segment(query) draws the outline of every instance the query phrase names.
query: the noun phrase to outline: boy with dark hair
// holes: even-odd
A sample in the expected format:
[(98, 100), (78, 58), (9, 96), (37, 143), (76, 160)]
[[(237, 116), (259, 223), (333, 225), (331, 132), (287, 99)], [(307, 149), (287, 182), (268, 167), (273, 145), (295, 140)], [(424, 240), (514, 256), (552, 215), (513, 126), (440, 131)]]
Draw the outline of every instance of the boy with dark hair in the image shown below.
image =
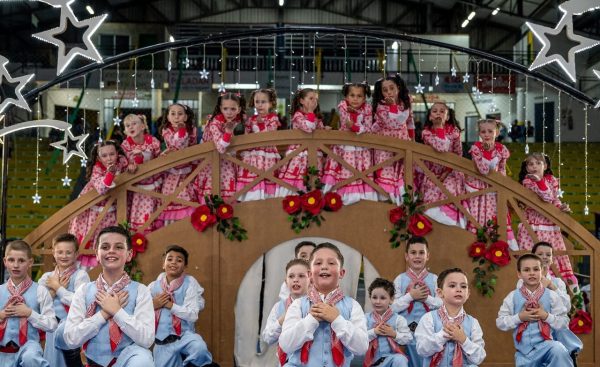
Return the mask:
[[(296, 245), (294, 249), (295, 259), (300, 259), (308, 261), (312, 252), (316, 246), (315, 242), (307, 241), (301, 241)], [(285, 280), (280, 287), (279, 297), (281, 301), (285, 301), (290, 296), (290, 291)]]

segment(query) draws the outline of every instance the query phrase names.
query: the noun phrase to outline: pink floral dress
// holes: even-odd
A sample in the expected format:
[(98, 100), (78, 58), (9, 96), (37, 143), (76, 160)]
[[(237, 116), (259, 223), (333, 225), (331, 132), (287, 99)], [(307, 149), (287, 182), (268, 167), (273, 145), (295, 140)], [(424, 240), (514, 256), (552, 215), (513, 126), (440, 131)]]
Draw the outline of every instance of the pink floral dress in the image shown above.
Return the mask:
[[(114, 178), (119, 174), (125, 171), (128, 165), (127, 159), (123, 156), (119, 156), (117, 164), (117, 170), (115, 174), (110, 173), (102, 163), (98, 161), (93, 168), (91, 176), (89, 181), (81, 191), (80, 196), (94, 190), (100, 195), (105, 195), (110, 189), (115, 187)], [(88, 233), (101, 213), (108, 200), (109, 199), (105, 199), (82, 212), (69, 223), (69, 228), (68, 232), (76, 236), (80, 244)], [(87, 249), (93, 248), (100, 230), (106, 227), (116, 225), (116, 206), (112, 205), (102, 220), (96, 228), (93, 235), (83, 248)], [(80, 255), (79, 258), (81, 266), (92, 268), (98, 264), (95, 255)]]
[[(348, 106), (346, 101), (342, 100), (338, 106), (340, 117), (340, 131), (350, 131), (359, 134), (371, 131), (372, 125), (372, 107), (368, 104), (364, 104), (355, 112), (348, 112)], [(372, 154), (369, 148), (356, 146), (344, 145), (336, 145), (332, 147), (333, 153), (340, 157), (351, 166), (360, 171), (364, 171), (368, 169), (372, 166)], [(337, 192), (342, 198), (345, 205), (355, 203), (361, 200), (369, 200), (378, 201), (377, 192), (369, 185), (361, 180), (356, 180), (338, 189)], [(330, 157), (326, 158), (322, 180), (325, 192), (330, 191), (339, 182), (352, 177), (352, 173), (341, 164)], [(347, 127), (347, 121), (352, 121), (352, 127)], [(372, 178), (372, 174), (367, 177)]]
[[(162, 130), (162, 136), (169, 151), (176, 151), (181, 150), (196, 144), (197, 138), (197, 131), (195, 126), (190, 134), (185, 127), (177, 130), (170, 126)], [(163, 195), (169, 195), (173, 193), (181, 182), (183, 182), (189, 174), (193, 171), (194, 166), (191, 162), (167, 170), (164, 176), (163, 183), (161, 191)], [(172, 222), (190, 216), (194, 208), (189, 206), (177, 203), (170, 203), (160, 215), (160, 220)], [(193, 188), (193, 183), (191, 183), (179, 192), (177, 198), (189, 201), (197, 201), (195, 192)]]
[[(414, 130), (414, 123), (412, 110), (405, 108), (404, 104), (401, 102), (397, 105), (378, 104), (375, 116), (375, 121), (372, 128), (372, 132), (379, 135), (392, 137), (402, 140), (413, 140), (408, 131)], [(404, 191), (404, 168), (403, 161), (399, 160), (390, 165), (385, 166), (376, 171), (376, 175), (375, 182), (389, 194), (391, 199), (396, 205), (400, 205)], [(393, 152), (381, 150), (374, 150), (374, 165), (378, 164), (394, 156)]]
[[(279, 178), (300, 190), (305, 190), (303, 179), (308, 167), (308, 151), (306, 150), (301, 152), (288, 162), (289, 163), (280, 169), (278, 176)], [(324, 127), (322, 120), (316, 117), (315, 113), (304, 113), (298, 110), (292, 118), (292, 127), (309, 134), (318, 129), (323, 129)], [(278, 187), (276, 197), (283, 197), (296, 193), (284, 187)], [(317, 169), (321, 172), (323, 167), (323, 161), (322, 152), (318, 151)], [(286, 151), (286, 156), (300, 147), (299, 145), (290, 145)]]
[[(561, 232), (560, 228), (544, 216), (531, 208), (526, 208), (525, 213), (528, 222), (537, 235), (539, 241), (544, 241), (550, 243), (555, 251), (565, 251), (566, 247)], [(559, 182), (553, 175), (544, 175), (543, 179), (536, 182), (529, 178), (525, 178), (521, 184), (535, 193), (542, 201), (550, 203), (559, 208), (563, 204), (558, 197)], [(557, 255), (554, 259), (564, 280), (568, 282), (572, 285), (577, 285), (578, 281), (574, 274), (570, 260), (567, 255)], [(534, 244), (524, 225), (521, 223), (518, 230), (518, 242), (521, 250), (531, 250)]]
[[(462, 157), (462, 147), (460, 139), (460, 131), (454, 126), (448, 124), (443, 128), (435, 129), (427, 128), (423, 130), (422, 137), (425, 144), (433, 147), (435, 151), (442, 153), (453, 153)], [(448, 173), (443, 183), (444, 187), (453, 195), (460, 195), (464, 193), (464, 176), (461, 172), (452, 170), (451, 168), (438, 164), (432, 162), (426, 161), (424, 165), (439, 179), (443, 174)], [(442, 224), (458, 226), (462, 228), (466, 228), (466, 222), (464, 216), (453, 204), (445, 204), (440, 206), (428, 209), (425, 212), (429, 217)], [(420, 190), (423, 201), (425, 204), (447, 199), (443, 193), (428, 177), (421, 173), (422, 178)]]
[[(246, 150), (241, 152), (242, 161), (247, 164), (257, 168), (262, 171), (266, 171), (276, 164), (281, 158), (277, 149), (275, 146), (265, 146)], [(276, 113), (270, 113), (262, 117), (262, 122), (256, 124), (252, 123), (258, 119), (258, 115), (254, 115), (245, 121), (245, 134), (276, 131), (280, 125), (279, 119)], [(267, 180), (263, 180), (250, 189), (250, 190), (238, 198), (239, 201), (245, 201), (260, 200), (274, 197), (276, 192), (276, 184)], [(242, 167), (238, 167), (237, 174), (237, 181), (236, 186), (238, 191), (251, 183), (258, 175)]]
[[(152, 159), (157, 158), (160, 154), (160, 143), (158, 139), (149, 134), (144, 134), (144, 139), (142, 143), (138, 144), (130, 137), (126, 138), (121, 145), (129, 161), (140, 165)], [(141, 193), (133, 192), (128, 194), (129, 208), (128, 222), (133, 230), (144, 224), (152, 213), (154, 213), (159, 205), (159, 199)], [(162, 175), (158, 174), (144, 179), (134, 185), (138, 188), (149, 191), (160, 192), (162, 184)], [(156, 221), (145, 229), (146, 233), (159, 228)], [(143, 154), (134, 154), (133, 150), (139, 150)]]

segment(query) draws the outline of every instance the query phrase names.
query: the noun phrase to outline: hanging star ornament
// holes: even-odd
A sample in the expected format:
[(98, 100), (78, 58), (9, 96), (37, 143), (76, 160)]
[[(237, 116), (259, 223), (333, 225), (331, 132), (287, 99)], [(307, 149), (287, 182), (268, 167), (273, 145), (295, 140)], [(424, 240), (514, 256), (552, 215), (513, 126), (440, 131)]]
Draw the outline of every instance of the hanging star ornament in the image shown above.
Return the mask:
[(436, 76), (434, 80), (435, 87), (436, 86), (438, 86), (440, 82), (439, 74), (438, 76), (436, 73)]
[(139, 106), (139, 101), (136, 96), (132, 101), (132, 105), (135, 109), (136, 108)]
[(424, 86), (419, 82), (417, 86), (414, 87), (416, 91), (416, 93), (421, 94), (423, 94), (424, 90)]
[(87, 159), (83, 158), (79, 161), (81, 162), (81, 167), (83, 168), (87, 167)]
[(467, 73), (466, 72), (463, 76), (463, 83), (469, 83), (470, 77), (471, 76)]
[[(94, 17), (79, 21), (74, 14), (73, 10), (68, 5), (70, 1), (65, 1), (65, 6), (61, 6), (60, 25), (55, 28), (34, 34), (33, 37), (52, 44), (58, 47), (57, 75), (61, 75), (78, 54), (79, 55), (100, 63), (102, 62), (102, 57), (94, 45), (91, 39), (93, 35), (107, 17), (107, 14)], [(60, 37), (66, 32), (69, 27), (76, 28), (79, 30), (85, 28), (82, 38), (85, 48), (77, 47), (70, 48), (66, 53), (67, 48), (64, 42)], [(59, 3), (59, 1), (54, 2)]]
[(34, 196), (32, 196), (33, 203), (36, 204), (40, 204), (40, 202), (42, 197), (37, 193), (39, 192), (36, 192)]
[[(594, 69), (593, 71), (597, 78), (600, 79), (600, 71)], [(595, 106), (594, 108), (600, 108), (600, 99)]]
[(218, 93), (226, 93), (226, 89), (223, 83), (221, 83), (218, 89)]
[[(555, 28), (546, 27), (541, 25), (526, 22), (527, 26), (542, 45), (542, 48), (533, 62), (530, 66), (528, 70), (534, 70), (547, 64), (555, 62), (559, 65), (572, 82), (576, 82), (576, 71), (575, 54), (596, 46), (600, 44), (600, 41), (581, 36), (574, 33), (573, 20), (573, 13), (560, 5), (559, 9), (564, 13)], [(560, 44), (564, 46), (566, 44), (569, 48), (565, 59), (563, 55), (552, 49), (552, 40), (556, 40), (555, 49)], [(557, 37), (565, 32), (561, 40)]]
[(114, 118), (113, 119), (114, 125), (116, 126), (120, 126), (121, 121), (122, 121), (118, 115)]
[(60, 180), (62, 180), (62, 185), (65, 187), (70, 187), (70, 185), (72, 181), (72, 179), (67, 176), (66, 176)]
[[(54, 143), (50, 144), (52, 146), (58, 149), (63, 150), (63, 164), (66, 164), (73, 155), (76, 155), (82, 158), (87, 159), (87, 157), (83, 149), (83, 145), (85, 141), (89, 134), (83, 134), (79, 136), (74, 137), (69, 127), (65, 132), (64, 139)], [(75, 145), (75, 149), (71, 149), (73, 142)]]
[[(6, 57), (0, 55), (0, 87), (4, 92), (5, 99), (2, 99), (3, 95), (0, 95), (0, 115), (10, 104), (26, 110), (30, 112), (31, 110), (27, 102), (22, 95), (22, 91), (25, 86), (34, 76), (34, 74), (25, 75), (20, 77), (13, 78), (10, 76), (6, 67), (9, 61)], [(7, 91), (12, 91), (12, 94), (7, 93)]]
[(206, 80), (208, 79), (209, 73), (206, 69), (202, 69), (200, 72), (200, 75), (201, 79)]
[(450, 68), (451, 74), (452, 77), (456, 77), (457, 75), (457, 71), (455, 67), (453, 65), (451, 69)]

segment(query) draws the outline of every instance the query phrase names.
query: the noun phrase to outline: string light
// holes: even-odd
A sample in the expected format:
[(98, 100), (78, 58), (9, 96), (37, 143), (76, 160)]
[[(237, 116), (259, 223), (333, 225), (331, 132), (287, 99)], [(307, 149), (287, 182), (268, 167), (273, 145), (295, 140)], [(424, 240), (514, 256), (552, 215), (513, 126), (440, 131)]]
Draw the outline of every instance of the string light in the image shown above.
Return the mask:
[(490, 104), (489, 112), (493, 113), (497, 111), (497, 107), (495, 103), (494, 84), (495, 77), (494, 76), (494, 63), (491, 63), (491, 88), (490, 92), (492, 100)]
[(259, 89), (258, 73), (258, 69), (259, 51), (259, 39), (257, 36), (256, 41), (256, 51), (254, 64), (255, 78), (256, 89)]
[(186, 54), (185, 61), (185, 67), (187, 70), (190, 66), (189, 52), (188, 47), (185, 47)]
[(589, 215), (589, 211), (588, 200), (589, 199), (588, 192), (588, 106), (586, 103), (584, 110), (585, 114), (584, 121), (585, 125), (584, 126), (584, 162), (585, 170), (584, 174), (585, 180), (584, 184), (585, 190), (585, 199), (584, 214), (585, 216)]
[(545, 106), (546, 102), (545, 89), (545, 83), (542, 83), (542, 153), (545, 154), (545, 147), (546, 141), (545, 143), (546, 137), (545, 139), (546, 121), (546, 111)]
[[(290, 48), (289, 59), (290, 57), (289, 64), (289, 92), (288, 97), (289, 95), (289, 101), (287, 105), (289, 118), (289, 121), (291, 121), (291, 106), (292, 96), (294, 95), (293, 86), (293, 78), (294, 80), (293, 73), (294, 63), (293, 59), (294, 55), (293, 46), (293, 34), (290, 34)], [(291, 124), (288, 124), (288, 128), (292, 129), (291, 128)]]
[(208, 79), (208, 72), (206, 69), (206, 44), (203, 44), (203, 53), (202, 70), (200, 71), (201, 79), (206, 80)]
[(134, 98), (132, 102), (133, 107), (136, 108), (139, 106), (139, 101), (137, 97), (137, 58), (134, 58), (134, 72), (133, 76), (134, 82)]
[[(526, 74), (525, 79), (525, 83), (524, 102), (524, 107), (523, 105), (524, 113), (524, 120), (527, 121), (527, 107), (528, 87), (528, 77)], [(526, 142), (525, 146), (525, 150), (524, 150), (526, 155), (529, 154), (529, 145), (527, 141)]]
[(385, 78), (387, 74), (386, 66), (387, 62), (387, 52), (385, 40), (382, 40), (383, 44), (383, 55), (382, 68), (383, 78)]
[(238, 56), (236, 57), (237, 63), (237, 70), (236, 68), (237, 76), (236, 85), (237, 93), (240, 94), (241, 94), (240, 88), (241, 74), (240, 69), (241, 71), (241, 64), (240, 66), (241, 60), (241, 41), (242, 40), (238, 39)]
[[(119, 63), (116, 64), (116, 69), (117, 77), (116, 82), (115, 99), (117, 101), (117, 105), (113, 107), (116, 113), (115, 118), (114, 116), (113, 120), (115, 126), (120, 126), (121, 118), (120, 120), (119, 113), (119, 105), (120, 107), (119, 99), (120, 101), (119, 94), (120, 74), (120, 72)], [(99, 141), (101, 141), (101, 137), (99, 137)]]
[(221, 56), (219, 60), (220, 64), (221, 62), (221, 67), (219, 72), (220, 80), (220, 84), (218, 89), (218, 93), (225, 93), (226, 91), (224, 84), (225, 73), (226, 67), (226, 49), (224, 48), (224, 44), (225, 43), (221, 42)]
[(363, 80), (366, 81), (367, 79), (368, 64), (367, 61), (367, 38), (365, 35), (364, 40), (363, 61), (364, 63), (364, 76)]
[(474, 90), (476, 98), (477, 99), (479, 100), (481, 98), (481, 94), (482, 94), (479, 88), (480, 76), (479, 72), (480, 70), (480, 66), (481, 60), (477, 60), (476, 63), (476, 77), (475, 90)]
[(151, 89), (153, 89), (155, 88), (154, 71), (154, 54), (151, 54), (151, 68), (150, 72), (151, 76), (150, 85)]
[[(510, 124), (512, 121), (512, 105), (513, 97), (511, 93), (511, 87), (512, 71), (513, 70), (509, 69), (508, 78), (508, 91), (509, 97), (508, 116), (508, 120)], [(525, 128), (525, 133), (526, 139), (527, 141), (527, 128)]]
[(168, 52), (168, 66), (167, 70), (170, 72), (172, 68), (171, 53), (171, 49), (169, 49)]
[(347, 73), (347, 38), (345, 34), (344, 35), (344, 48), (343, 46), (344, 54), (343, 72), (344, 74), (344, 84), (348, 82)]
[(401, 77), (402, 59), (402, 42), (398, 42), (398, 65), (397, 70), (398, 68), (398, 73)]
[(104, 89), (105, 85), (104, 86), (103, 75), (103, 70), (101, 67), (99, 70), (99, 89)]
[(298, 88), (299, 89), (303, 89), (304, 87), (305, 75), (307, 72), (305, 66), (305, 51), (304, 34), (302, 34), (302, 52), (301, 56), (302, 66), (302, 72), (300, 78), (300, 82)]
[(436, 48), (436, 53), (435, 64), (434, 68), (435, 72), (434, 85), (437, 86), (438, 86), (440, 81), (439, 74), (438, 66), (439, 62), (439, 48)]
[[(39, 204), (42, 198), (39, 194), (39, 173), (40, 169), (39, 167), (40, 155), (40, 151), (39, 149), (40, 145), (40, 141), (39, 128), (36, 128), (36, 159), (35, 180), (34, 184), (35, 188), (35, 193), (33, 197), (32, 195), (33, 204)], [(41, 114), (40, 108), (41, 100), (40, 101), (41, 96), (39, 96), (38, 99), (37, 109), (38, 119)], [(67, 117), (68, 120), (68, 114)], [(68, 102), (67, 105), (68, 107)]]
[(562, 199), (564, 191), (561, 188), (561, 169), (562, 165), (561, 150), (561, 95), (562, 91), (558, 89), (558, 95), (557, 97), (558, 101), (557, 106), (558, 104), (558, 111), (556, 120), (557, 124), (558, 152), (558, 180), (559, 186), (557, 196)]
[(312, 64), (313, 67), (311, 79), (313, 85), (315, 83), (316, 67), (316, 39), (317, 33), (314, 33), (313, 36), (313, 43), (312, 47), (313, 51)]
[(273, 71), (272, 74), (273, 79), (271, 80), (272, 86), (273, 89), (276, 90), (276, 81), (275, 83), (276, 77), (276, 65), (277, 57), (276, 40), (276, 36), (273, 36), (273, 49), (272, 68)]
[(417, 86), (415, 86), (416, 93), (421, 94), (424, 92), (424, 87), (421, 83), (421, 76), (422, 78), (421, 69), (421, 60), (422, 62), (421, 55), (421, 46), (419, 43), (418, 54), (417, 73), (417, 82), (418, 82)]
[(454, 64), (454, 52), (451, 52), (451, 67), (450, 72), (451, 70), (451, 75), (452, 77), (456, 77), (457, 75), (456, 73), (457, 71)]

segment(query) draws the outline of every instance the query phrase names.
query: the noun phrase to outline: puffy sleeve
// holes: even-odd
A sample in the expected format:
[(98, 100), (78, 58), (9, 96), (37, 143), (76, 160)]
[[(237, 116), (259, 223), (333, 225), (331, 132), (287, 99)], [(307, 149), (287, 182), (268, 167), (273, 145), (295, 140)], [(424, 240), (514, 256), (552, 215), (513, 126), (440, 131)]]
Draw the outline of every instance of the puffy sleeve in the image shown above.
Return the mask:
[(487, 175), (490, 171), (490, 167), (487, 161), (483, 156), (480, 148), (475, 144), (473, 144), (470, 149), (470, 153), (473, 161), (479, 172), (483, 175)]
[(230, 140), (231, 136), (223, 132), (225, 131), (219, 126), (220, 122), (213, 118), (208, 123), (205, 128), (205, 132), (203, 136), (204, 141), (212, 141), (214, 144), (218, 152), (222, 154), (224, 153), (230, 144)]
[(182, 149), (186, 148), (189, 144), (190, 139), (190, 135), (186, 128), (181, 128), (177, 131), (173, 131), (173, 130), (169, 128), (162, 129), (162, 135), (164, 139), (166, 145), (168, 149), (173, 151)]
[(462, 145), (460, 132), (455, 126), (449, 136), (451, 143), (450, 151), (456, 154), (457, 155), (462, 157), (463, 154)]
[(522, 182), (523, 186), (537, 194), (539, 198), (545, 202), (554, 203), (555, 199), (551, 188), (546, 185), (544, 178), (536, 182), (529, 178), (525, 178)]
[(428, 312), (421, 318), (415, 331), (416, 347), (418, 354), (423, 357), (429, 357), (436, 353), (441, 351), (448, 340), (445, 336), (443, 329), (436, 333), (434, 327), (432, 312)]
[(444, 137), (439, 136), (429, 129), (425, 129), (422, 133), (422, 138), (424, 143), (433, 147), (434, 150), (438, 152), (449, 152), (450, 148), (451, 141), (444, 136)]
[(88, 184), (94, 187), (97, 192), (101, 195), (103, 195), (107, 193), (109, 189), (115, 187), (115, 184), (113, 183), (114, 175), (106, 170), (98, 166), (94, 166), (92, 172), (89, 183)]
[(317, 128), (317, 119), (315, 114), (313, 113), (304, 114), (304, 113), (297, 111), (292, 118), (292, 125), (294, 129), (298, 129), (310, 134), (312, 132)]

